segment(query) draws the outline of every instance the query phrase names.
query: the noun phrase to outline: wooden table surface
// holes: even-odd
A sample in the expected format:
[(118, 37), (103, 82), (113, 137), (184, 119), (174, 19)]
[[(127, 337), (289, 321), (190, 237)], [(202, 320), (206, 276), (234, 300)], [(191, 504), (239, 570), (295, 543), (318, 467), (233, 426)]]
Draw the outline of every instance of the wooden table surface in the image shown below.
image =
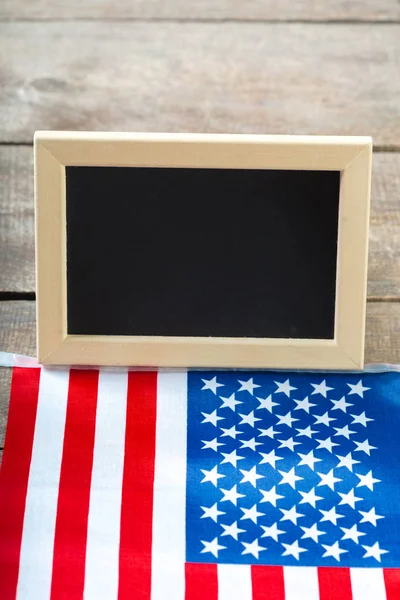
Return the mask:
[[(369, 263), (366, 362), (400, 362), (400, 2), (396, 0), (298, 0), (103, 0), (73, 0), (57, 3), (40, 0), (2, 0), (0, 7), (0, 241), (0, 350), (35, 354), (35, 303), (32, 138), (35, 129), (222, 132), (373, 135), (374, 153)], [(0, 452), (3, 446), (9, 394), (10, 369), (0, 369)]]

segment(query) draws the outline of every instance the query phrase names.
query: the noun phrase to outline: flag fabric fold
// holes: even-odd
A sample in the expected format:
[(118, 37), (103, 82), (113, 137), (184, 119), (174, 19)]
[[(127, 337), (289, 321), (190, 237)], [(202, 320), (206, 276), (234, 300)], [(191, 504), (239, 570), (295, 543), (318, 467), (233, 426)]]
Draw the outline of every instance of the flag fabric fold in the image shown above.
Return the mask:
[(358, 374), (257, 372), (153, 371), (61, 369), (14, 367), (7, 431), (0, 477), (0, 599), (39, 599), (247, 600), (400, 600), (400, 372)]

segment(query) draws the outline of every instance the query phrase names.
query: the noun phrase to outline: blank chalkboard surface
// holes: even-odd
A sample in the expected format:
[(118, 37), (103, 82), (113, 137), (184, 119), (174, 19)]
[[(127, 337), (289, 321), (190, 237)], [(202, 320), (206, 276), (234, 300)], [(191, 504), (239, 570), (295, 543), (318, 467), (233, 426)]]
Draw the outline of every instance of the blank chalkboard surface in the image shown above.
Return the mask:
[(67, 321), (69, 334), (191, 336), (330, 339), (334, 336), (336, 269), (340, 172), (331, 171), (299, 171), (110, 167), (66, 167), (67, 247)]
[(35, 135), (38, 360), (46, 364), (125, 365), (134, 367), (356, 369), (363, 367), (371, 158), (371, 138), (203, 134), (40, 132)]

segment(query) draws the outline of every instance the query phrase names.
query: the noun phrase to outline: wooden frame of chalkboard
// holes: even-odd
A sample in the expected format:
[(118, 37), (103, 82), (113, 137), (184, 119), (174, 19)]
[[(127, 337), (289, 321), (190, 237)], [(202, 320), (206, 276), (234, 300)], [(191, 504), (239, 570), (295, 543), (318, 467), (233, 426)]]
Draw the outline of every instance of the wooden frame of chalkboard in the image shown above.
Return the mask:
[[(111, 365), (146, 367), (325, 369), (357, 370), (363, 368), (369, 212), (372, 142), (369, 137), (333, 137), (195, 134), (45, 132), (36, 132), (34, 142), (35, 156), (37, 312), (38, 360), (44, 364)], [(294, 337), (227, 337), (167, 335), (79, 335), (68, 333), (67, 278), (67, 219), (66, 168), (71, 167), (145, 167), (169, 169), (243, 169), (289, 171), (340, 171), (334, 318), (333, 339), (298, 339)], [(94, 210), (93, 221), (95, 227), (96, 214)], [(114, 210), (111, 202), (108, 210)]]

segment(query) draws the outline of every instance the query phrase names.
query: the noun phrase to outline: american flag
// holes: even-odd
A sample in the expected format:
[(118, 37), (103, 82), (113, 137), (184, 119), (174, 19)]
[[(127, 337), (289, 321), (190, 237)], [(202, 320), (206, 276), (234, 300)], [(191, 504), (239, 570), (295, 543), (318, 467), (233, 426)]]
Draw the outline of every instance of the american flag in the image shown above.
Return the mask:
[(400, 373), (339, 374), (263, 372), (190, 372), (14, 368), (6, 440), (0, 476), (0, 599), (40, 600), (61, 598), (159, 600), (400, 600)]

